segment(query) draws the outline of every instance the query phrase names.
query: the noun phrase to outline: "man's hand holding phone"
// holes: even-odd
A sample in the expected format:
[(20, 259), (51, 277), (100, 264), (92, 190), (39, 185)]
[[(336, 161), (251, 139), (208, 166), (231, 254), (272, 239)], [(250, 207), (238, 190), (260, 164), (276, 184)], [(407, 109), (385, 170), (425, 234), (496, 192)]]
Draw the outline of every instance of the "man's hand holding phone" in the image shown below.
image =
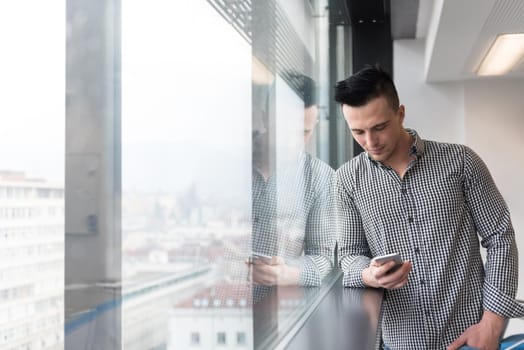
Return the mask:
[(403, 261), (397, 253), (374, 257), (370, 264), (370, 266), (362, 271), (362, 276), (365, 284), (369, 287), (391, 289), (398, 289), (402, 287), (407, 283), (409, 274), (413, 264), (409, 261)]

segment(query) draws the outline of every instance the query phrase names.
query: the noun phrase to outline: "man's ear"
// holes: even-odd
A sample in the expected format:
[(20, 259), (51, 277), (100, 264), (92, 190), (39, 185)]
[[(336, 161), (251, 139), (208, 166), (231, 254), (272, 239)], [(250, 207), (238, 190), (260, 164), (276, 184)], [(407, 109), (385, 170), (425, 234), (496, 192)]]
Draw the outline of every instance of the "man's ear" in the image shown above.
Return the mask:
[(405, 106), (401, 104), (398, 109), (398, 110), (397, 114), (398, 113), (400, 118), (400, 122), (403, 123), (405, 115)]

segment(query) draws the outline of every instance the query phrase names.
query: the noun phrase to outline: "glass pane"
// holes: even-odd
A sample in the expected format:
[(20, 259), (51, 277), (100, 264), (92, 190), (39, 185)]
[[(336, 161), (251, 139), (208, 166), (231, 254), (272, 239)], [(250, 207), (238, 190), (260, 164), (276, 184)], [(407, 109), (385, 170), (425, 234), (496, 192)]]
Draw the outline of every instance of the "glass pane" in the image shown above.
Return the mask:
[(314, 139), (318, 118), (314, 24), (312, 9), (307, 2), (194, 1), (181, 3), (163, 0), (145, 3), (134, 0), (123, 2), (99, 0), (88, 5), (80, 0), (68, 0), (68, 100), (67, 169), (69, 207), (67, 212), (66, 269), (67, 338), (72, 349), (91, 337), (95, 347), (135, 349), (170, 349), (237, 345), (257, 349), (268, 340), (279, 340), (314, 301), (318, 288), (301, 288), (319, 286), (331, 270), (334, 240), (330, 190), (332, 169), (313, 156), (317, 151)]
[(206, 1), (198, 0), (180, 3), (167, 0), (156, 0), (152, 2), (127, 1), (122, 4), (122, 163), (123, 291), (123, 343), (125, 349), (181, 349), (197, 346), (204, 348), (237, 342), (236, 331), (245, 335), (240, 340), (249, 347), (252, 342), (252, 328), (246, 260), (250, 245), (251, 160), (251, 48), (244, 38)]
[(0, 58), (0, 115), (2, 119), (0, 130), (0, 349), (63, 349), (64, 267), (64, 114), (65, 85), (64, 81), (65, 51), (64, 44), (65, 30), (64, 21), (65, 3), (60, 1), (50, 3), (30, 0), (21, 2), (1, 2), (0, 7), (0, 41), (2, 45), (2, 54)]

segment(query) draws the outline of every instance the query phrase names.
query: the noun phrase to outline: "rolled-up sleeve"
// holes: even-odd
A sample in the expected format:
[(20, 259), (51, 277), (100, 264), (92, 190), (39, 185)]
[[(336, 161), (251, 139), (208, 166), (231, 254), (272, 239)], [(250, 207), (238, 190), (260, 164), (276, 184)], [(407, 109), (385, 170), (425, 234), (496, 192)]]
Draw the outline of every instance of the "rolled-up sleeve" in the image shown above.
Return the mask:
[(300, 269), (299, 284), (305, 286), (319, 286), (324, 278), (331, 270), (333, 266), (334, 252), (336, 241), (334, 181), (334, 171), (330, 171), (329, 173), (325, 174), (323, 179), (314, 185), (317, 187), (315, 191), (316, 195), (311, 209), (308, 214), (305, 236), (304, 256), (299, 259)]

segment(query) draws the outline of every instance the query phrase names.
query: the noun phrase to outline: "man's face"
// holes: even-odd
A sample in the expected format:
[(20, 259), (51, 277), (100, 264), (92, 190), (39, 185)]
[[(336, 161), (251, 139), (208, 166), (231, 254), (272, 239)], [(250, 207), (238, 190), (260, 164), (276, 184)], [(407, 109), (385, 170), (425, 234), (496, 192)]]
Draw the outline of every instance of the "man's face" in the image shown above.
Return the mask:
[(391, 157), (397, 155), (399, 142), (403, 129), (402, 124), (404, 117), (404, 107), (402, 104), (396, 111), (391, 107), (385, 97), (381, 96), (370, 101), (363, 106), (355, 107), (343, 104), (342, 111), (345, 119), (351, 131), (354, 138), (363, 149), (368, 152), (371, 158), (382, 163), (387, 163)]
[[(252, 138), (253, 142), (253, 161), (256, 163), (268, 163), (269, 155), (276, 151), (276, 141), (270, 142), (269, 132), (266, 128), (266, 124), (268, 123), (268, 113), (253, 113), (253, 134)], [(291, 128), (286, 129), (287, 132), (296, 133), (291, 137), (285, 139), (290, 143), (286, 144), (291, 147), (281, 151), (285, 153), (293, 154), (297, 153), (298, 154), (311, 139), (317, 124), (318, 124), (318, 115), (319, 113), (317, 105), (313, 105), (304, 109), (304, 114), (303, 131), (304, 135), (303, 144), (301, 138), (295, 138), (300, 136), (298, 133), (302, 133), (302, 129), (297, 129), (298, 127), (302, 128), (302, 121), (297, 119), (297, 123), (291, 123)]]

